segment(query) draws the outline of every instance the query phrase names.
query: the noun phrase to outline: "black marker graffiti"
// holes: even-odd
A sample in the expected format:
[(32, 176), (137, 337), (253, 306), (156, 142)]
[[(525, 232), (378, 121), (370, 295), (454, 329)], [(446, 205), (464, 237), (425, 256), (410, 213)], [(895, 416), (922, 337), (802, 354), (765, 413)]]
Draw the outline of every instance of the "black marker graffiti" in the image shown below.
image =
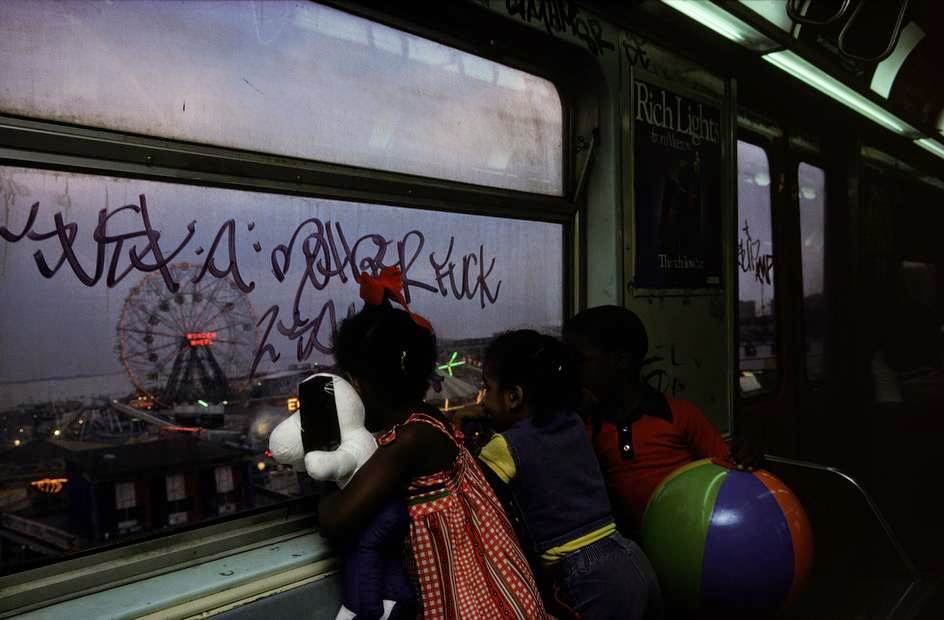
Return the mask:
[[(487, 258), (484, 245), (479, 245), (477, 251), (453, 258), (456, 238), (450, 236), (444, 257), (440, 260), (434, 251), (425, 254), (426, 238), (420, 230), (410, 230), (396, 241), (372, 232), (350, 241), (340, 223), (311, 218), (300, 223), (286, 243), (276, 245), (269, 254), (270, 271), (278, 282), (284, 282), (292, 271), (293, 259), (300, 253), (301, 262), (290, 315), (277, 304), (270, 306), (256, 324), (264, 332), (253, 356), (251, 376), (255, 374), (261, 361), (278, 362), (280, 354), (270, 338), (277, 333), (296, 344), (296, 357), (299, 362), (307, 361), (316, 351), (330, 355), (338, 319), (334, 300), (326, 300), (313, 316), (307, 316), (305, 309), (314, 292), (322, 291), (333, 281), (348, 283), (364, 271), (376, 276), (384, 267), (398, 266), (402, 274), (405, 298), (409, 302), (417, 290), (459, 301), (478, 299), (481, 310), (498, 302), (502, 281), (492, 280), (496, 257)], [(0, 225), (0, 238), (8, 242), (57, 240), (61, 253), (54, 262), (40, 249), (33, 254), (40, 275), (51, 279), (66, 263), (83, 286), (93, 287), (105, 276), (106, 287), (113, 288), (133, 271), (145, 273), (160, 271), (167, 289), (175, 294), (182, 284), (174, 279), (171, 264), (188, 245), (196, 232), (196, 220), (188, 223), (186, 237), (169, 253), (160, 246), (161, 232), (152, 226), (146, 198), (142, 193), (137, 204), (100, 210), (92, 238), (96, 245), (95, 268), (90, 272), (80, 262), (75, 249), (79, 236), (79, 224), (65, 221), (62, 212), (53, 214), (54, 228), (46, 232), (35, 232), (40, 205), (33, 203), (22, 231), (16, 233)], [(228, 279), (244, 294), (252, 293), (257, 284), (243, 277), (238, 261), (236, 220), (228, 219), (220, 225), (208, 250), (198, 246), (193, 251), (203, 262), (189, 279), (195, 285), (208, 275), (220, 280)], [(423, 281), (411, 274), (416, 264), (425, 255), (433, 274), (433, 281)], [(117, 235), (107, 232), (113, 220), (132, 232)], [(125, 243), (129, 244), (127, 264), (121, 265)], [(257, 240), (251, 244), (255, 254), (262, 251), (262, 245)], [(253, 231), (256, 223), (249, 222), (247, 229)], [(354, 311), (353, 305), (347, 308), (348, 315)]]
[(627, 33), (626, 38), (622, 43), (623, 52), (626, 59), (629, 64), (634, 67), (638, 64), (644, 69), (648, 69), (649, 65), (649, 58), (645, 47), (647, 42), (643, 39)]
[[(223, 279), (228, 275), (232, 275), (233, 280), (242, 292), (249, 293), (256, 287), (254, 282), (246, 283), (240, 273), (237, 262), (235, 231), (236, 225), (235, 221), (231, 219), (226, 221), (220, 228), (215, 238), (200, 270), (195, 278), (193, 278), (193, 283), (199, 283), (208, 272), (216, 278)], [(225, 234), (227, 242), (226, 247), (228, 262), (225, 269), (220, 269), (215, 262), (216, 253)]]
[[(677, 351), (677, 345), (673, 343), (670, 347), (669, 360), (666, 366), (664, 357), (660, 355), (655, 355), (646, 359), (643, 363), (643, 371), (642, 378), (649, 386), (663, 393), (669, 393), (674, 397), (685, 391), (689, 385), (680, 377), (686, 365)], [(701, 360), (692, 356), (691, 360), (697, 371), (702, 365)], [(664, 345), (656, 345), (655, 350), (664, 349)]]
[[(479, 246), (478, 257), (474, 254), (467, 254), (462, 259), (462, 270), (461, 285), (457, 289), (455, 275), (456, 264), (450, 261), (454, 244), (454, 238), (450, 238), (449, 246), (445, 257), (441, 262), (437, 262), (434, 253), (430, 255), (429, 260), (435, 271), (438, 290), (443, 297), (448, 295), (444, 282), (448, 276), (451, 291), (456, 299), (473, 299), (478, 292), (480, 299), (480, 307), (484, 309), (486, 305), (486, 299), (491, 305), (496, 302), (501, 286), (501, 280), (497, 284), (494, 294), (489, 290), (487, 280), (494, 267), (495, 261), (493, 257), (487, 270), (484, 269), (484, 246)], [(470, 271), (478, 268), (478, 274), (475, 278), (474, 284), (470, 289), (469, 284)]]
[[(280, 319), (281, 309), (277, 304), (269, 308), (258, 324), (266, 323), (265, 333), (253, 363), (253, 373), (266, 354), (272, 362), (277, 360), (275, 350), (268, 341), (274, 327), (284, 337), (296, 341), (298, 362), (307, 361), (315, 351), (332, 354), (332, 338), (337, 326), (337, 313), (333, 300), (326, 301), (314, 318), (305, 316), (303, 310), (304, 301), (310, 298), (307, 287), (321, 291), (334, 279), (343, 283), (356, 279), (362, 271), (376, 276), (385, 266), (396, 266), (400, 268), (404, 285), (404, 296), (409, 304), (415, 289), (447, 296), (451, 293), (456, 300), (472, 300), (478, 295), (481, 309), (497, 303), (502, 281), (490, 285), (489, 280), (495, 265), (494, 256), (485, 268), (484, 246), (480, 245), (477, 253), (470, 253), (461, 257), (458, 264), (450, 261), (456, 238), (451, 236), (445, 258), (437, 262), (435, 251), (429, 254), (428, 261), (434, 271), (435, 284), (414, 279), (410, 274), (415, 263), (422, 256), (426, 243), (425, 236), (419, 230), (411, 230), (394, 242), (378, 234), (365, 234), (350, 244), (340, 223), (311, 218), (298, 225), (287, 244), (277, 245), (270, 254), (272, 273), (280, 283), (284, 281), (292, 267), (292, 260), (297, 244), (304, 258), (304, 264), (294, 298), (290, 318)], [(353, 313), (353, 307), (348, 307), (348, 314)], [(449, 282), (449, 290), (444, 283), (447, 278)]]
[(581, 39), (589, 50), (596, 55), (601, 55), (606, 51), (615, 51), (615, 44), (603, 37), (603, 28), (598, 20), (583, 15), (574, 0), (506, 0), (506, 10), (509, 15), (519, 17), (527, 23), (535, 21), (542, 23), (549, 34), (556, 35), (567, 32)]
[[(86, 286), (91, 287), (97, 284), (103, 274), (109, 246), (113, 247), (105, 284), (110, 288), (115, 286), (134, 269), (144, 273), (160, 271), (166, 286), (172, 292), (179, 290), (179, 284), (173, 279), (169, 266), (189, 242), (195, 232), (195, 221), (191, 221), (187, 226), (188, 233), (182, 242), (166, 257), (160, 245), (161, 232), (154, 229), (151, 224), (145, 195), (141, 194), (138, 205), (130, 204), (113, 210), (101, 209), (98, 214), (98, 223), (91, 236), (97, 247), (94, 271), (89, 273), (78, 259), (74, 247), (79, 231), (77, 223), (66, 223), (61, 212), (54, 214), (54, 229), (48, 232), (40, 233), (33, 231), (39, 208), (38, 202), (32, 205), (24, 230), (18, 235), (13, 234), (5, 227), (0, 227), (0, 237), (11, 243), (19, 242), (24, 236), (33, 242), (57, 238), (62, 253), (53, 267), (42, 251), (37, 250), (33, 256), (41, 275), (46, 278), (52, 278), (66, 262), (77, 279)], [(109, 235), (107, 230), (110, 220), (123, 213), (134, 213), (140, 217), (141, 230), (118, 235)], [(137, 244), (133, 244), (128, 251), (129, 266), (119, 273), (118, 268), (125, 242), (146, 237), (144, 248), (139, 250)], [(149, 255), (153, 256), (155, 262), (149, 263), (143, 259)]]
[(744, 237), (739, 240), (737, 251), (738, 265), (743, 274), (753, 272), (756, 281), (768, 285), (772, 284), (772, 277), (774, 263), (772, 254), (761, 254), (760, 245), (762, 241), (752, 239), (747, 220), (742, 230)]
[(254, 377), (257, 371), (258, 365), (262, 360), (263, 356), (267, 356), (269, 361), (274, 364), (280, 359), (281, 355), (276, 350), (274, 346), (268, 342), (272, 330), (278, 318), (279, 307), (276, 304), (268, 309), (259, 320), (256, 326), (257, 328), (265, 322), (266, 326), (261, 341), (254, 355), (250, 371), (250, 377)]

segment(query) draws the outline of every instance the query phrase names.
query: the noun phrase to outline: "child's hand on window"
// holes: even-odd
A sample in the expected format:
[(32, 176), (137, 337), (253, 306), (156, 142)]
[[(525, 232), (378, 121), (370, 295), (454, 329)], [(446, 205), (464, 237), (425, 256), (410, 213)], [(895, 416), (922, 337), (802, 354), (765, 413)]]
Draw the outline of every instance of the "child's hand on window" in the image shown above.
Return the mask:
[(450, 421), (456, 431), (463, 431), (462, 427), (465, 422), (473, 420), (483, 420), (487, 418), (487, 414), (481, 405), (475, 404), (453, 410), (449, 414)]
[(488, 423), (489, 417), (482, 405), (471, 405), (457, 410), (451, 414), (450, 420), (457, 433), (461, 433), (464, 445), (473, 455), (477, 455), (483, 446), (492, 437), (493, 432)]

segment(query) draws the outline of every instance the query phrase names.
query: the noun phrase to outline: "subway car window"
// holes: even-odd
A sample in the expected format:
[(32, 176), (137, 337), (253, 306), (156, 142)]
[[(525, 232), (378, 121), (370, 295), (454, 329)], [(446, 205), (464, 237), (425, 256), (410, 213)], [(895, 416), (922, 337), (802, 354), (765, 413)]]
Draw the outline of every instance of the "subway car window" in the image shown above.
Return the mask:
[(401, 265), (411, 308), (433, 322), (440, 342), (442, 387), (428, 396), (439, 407), (455, 407), (476, 398), (482, 348), (496, 332), (520, 326), (555, 332), (562, 320), (562, 225), (159, 182), (5, 166), (0, 168), (0, 195), (8, 211), (0, 232), (0, 290), (5, 291), (0, 323), (0, 473), (4, 567), (42, 555), (53, 557), (110, 541), (273, 504), (305, 492), (304, 480), (266, 456), (267, 433), (292, 409), (298, 381), (332, 363), (332, 330), (359, 301), (355, 273), (384, 265)]
[(562, 112), (559, 94), (552, 82), (443, 45), (310, 2), (236, 2), (223, 0), (147, 2), (60, 1), (0, 2), (0, 111), (10, 114), (162, 137), (550, 195), (562, 195)]
[(798, 166), (801, 251), (803, 287), (804, 330), (807, 378), (815, 381), (825, 378), (825, 345), (827, 309), (824, 283), (825, 245), (825, 171), (821, 168), (802, 162)]
[[(411, 208), (369, 194), (360, 202), (135, 178), (101, 161), (82, 171), (52, 170), (41, 157), (34, 163), (0, 165), (0, 292), (0, 554), (3, 573), (105, 544), (121, 543), (285, 502), (317, 491), (307, 476), (275, 463), (266, 449), (269, 432), (298, 406), (298, 381), (333, 364), (333, 332), (360, 303), (356, 275), (399, 265), (409, 306), (434, 324), (440, 348), (439, 377), (427, 400), (445, 410), (473, 403), (479, 391), (483, 347), (500, 331), (528, 327), (556, 334), (563, 318), (564, 228), (556, 223)], [(344, 164), (335, 174), (342, 180), (362, 167), (554, 196), (562, 192), (562, 115), (557, 89), (544, 79), (313, 3), (145, 2), (0, 2), (0, 113), (98, 128), (121, 142), (120, 131)]]
[(935, 264), (921, 261), (905, 260), (899, 264), (900, 294), (893, 301), (897, 316), (887, 340), (884, 353), (886, 368), (891, 372), (900, 391), (898, 400), (909, 404), (915, 411), (933, 411), (936, 397), (938, 403), (944, 394), (940, 386), (941, 348), (941, 337), (944, 332), (940, 319), (935, 316), (939, 303), (938, 283), (940, 278)]
[(770, 172), (768, 158), (764, 149), (748, 142), (738, 141), (737, 150), (738, 178), (738, 243), (737, 250), (738, 272), (738, 321), (739, 383), (742, 394), (748, 395), (771, 390), (776, 386), (778, 372), (776, 338), (775, 286), (771, 212)]

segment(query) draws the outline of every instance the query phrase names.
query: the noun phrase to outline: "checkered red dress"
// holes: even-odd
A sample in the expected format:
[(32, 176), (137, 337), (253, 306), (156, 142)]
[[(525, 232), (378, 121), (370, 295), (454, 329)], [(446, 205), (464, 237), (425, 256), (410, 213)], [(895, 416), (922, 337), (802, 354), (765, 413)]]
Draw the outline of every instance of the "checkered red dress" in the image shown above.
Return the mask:
[[(535, 581), (506, 514), (473, 458), (448, 425), (428, 415), (417, 413), (410, 416), (404, 424), (419, 423), (429, 424), (449, 436), (460, 451), (452, 468), (433, 474), (414, 478), (408, 488), (407, 501), (411, 518), (410, 539), (415, 565), (415, 577), (421, 593), (423, 617), (429, 619), (547, 619)], [(395, 440), (397, 428), (379, 438), (382, 445)]]

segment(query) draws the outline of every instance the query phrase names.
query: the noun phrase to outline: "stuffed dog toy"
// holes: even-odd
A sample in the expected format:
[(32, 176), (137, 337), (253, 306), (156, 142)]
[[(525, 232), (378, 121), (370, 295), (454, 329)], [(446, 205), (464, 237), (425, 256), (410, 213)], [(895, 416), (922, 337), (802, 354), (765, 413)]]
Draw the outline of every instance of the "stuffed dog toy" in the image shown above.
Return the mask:
[[(315, 480), (335, 482), (343, 488), (377, 448), (376, 440), (365, 427), (365, 412), (363, 404), (353, 387), (340, 376), (320, 372), (299, 384), (300, 409), (272, 430), (269, 440), (269, 449), (277, 462), (305, 471)], [(335, 620), (372, 619), (392, 620), (413, 617), (415, 613), (415, 597), (401, 560), (402, 547), (409, 529), (409, 518), (403, 500), (395, 499), (387, 503), (355, 540), (339, 541), (343, 562), (343, 604)]]

